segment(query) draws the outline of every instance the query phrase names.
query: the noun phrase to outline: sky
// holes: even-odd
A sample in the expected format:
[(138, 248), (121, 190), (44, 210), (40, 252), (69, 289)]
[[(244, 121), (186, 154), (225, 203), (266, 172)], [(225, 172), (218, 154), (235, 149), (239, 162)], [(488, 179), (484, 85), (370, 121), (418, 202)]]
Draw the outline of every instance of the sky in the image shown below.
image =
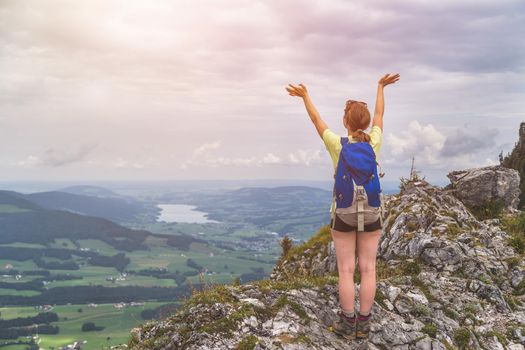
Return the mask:
[(430, 181), (445, 182), (448, 171), (497, 164), (499, 152), (509, 153), (517, 140), (519, 123), (525, 120), (525, 1), (496, 0), (414, 0), (392, 1), (291, 0), (135, 1), (131, 0), (41, 1), (0, 0), (0, 181), (176, 180), (181, 179), (279, 179), (330, 180), (334, 171), (327, 150), (306, 113), (302, 99), (289, 95), (284, 88), (290, 83), (306, 85), (313, 102), (328, 126), (342, 136), (347, 132), (342, 123), (344, 103), (347, 99), (365, 100), (373, 110), (377, 82), (384, 73), (400, 73), (401, 80), (385, 89), (384, 135), (379, 157), (387, 182), (408, 176), (412, 157), (418, 170)]

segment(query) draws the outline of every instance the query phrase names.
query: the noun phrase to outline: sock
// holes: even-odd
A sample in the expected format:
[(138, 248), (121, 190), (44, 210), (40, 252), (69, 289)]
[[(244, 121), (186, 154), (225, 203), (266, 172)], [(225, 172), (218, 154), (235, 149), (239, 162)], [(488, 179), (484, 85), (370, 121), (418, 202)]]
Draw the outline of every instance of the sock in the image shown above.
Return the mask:
[(363, 320), (364, 321), (368, 320), (371, 315), (371, 314), (370, 310), (369, 312), (362, 314), (364, 313), (359, 312), (359, 320)]
[(355, 316), (355, 312), (354, 310), (348, 311), (344, 311), (346, 310), (342, 309), (343, 314), (347, 317), (350, 318), (354, 318)]

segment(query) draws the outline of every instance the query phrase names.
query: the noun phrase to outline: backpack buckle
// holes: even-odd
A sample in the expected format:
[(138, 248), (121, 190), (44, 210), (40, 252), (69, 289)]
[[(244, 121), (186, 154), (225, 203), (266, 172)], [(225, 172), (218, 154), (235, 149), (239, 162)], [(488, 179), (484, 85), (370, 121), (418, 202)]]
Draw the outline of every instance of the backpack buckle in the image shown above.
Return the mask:
[(357, 200), (364, 200), (365, 198), (365, 189), (363, 188), (357, 187), (356, 190), (356, 196)]

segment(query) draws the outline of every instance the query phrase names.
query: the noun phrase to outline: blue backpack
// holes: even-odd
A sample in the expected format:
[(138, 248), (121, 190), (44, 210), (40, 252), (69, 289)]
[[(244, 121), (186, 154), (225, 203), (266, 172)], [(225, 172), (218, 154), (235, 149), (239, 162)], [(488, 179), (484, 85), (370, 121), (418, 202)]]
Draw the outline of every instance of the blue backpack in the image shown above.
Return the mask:
[(333, 222), (332, 229), (335, 225), (335, 214), (345, 223), (352, 226), (357, 226), (357, 231), (364, 231), (364, 225), (372, 223), (379, 219), (382, 225), (383, 219), (383, 198), (380, 184), (379, 177), (385, 175), (381, 172), (378, 177), (377, 167), (380, 166), (377, 160), (373, 149), (368, 142), (349, 142), (348, 137), (341, 137), (341, 143), (342, 147), (334, 176), (333, 200), (335, 201), (336, 205), (335, 213), (332, 214)]

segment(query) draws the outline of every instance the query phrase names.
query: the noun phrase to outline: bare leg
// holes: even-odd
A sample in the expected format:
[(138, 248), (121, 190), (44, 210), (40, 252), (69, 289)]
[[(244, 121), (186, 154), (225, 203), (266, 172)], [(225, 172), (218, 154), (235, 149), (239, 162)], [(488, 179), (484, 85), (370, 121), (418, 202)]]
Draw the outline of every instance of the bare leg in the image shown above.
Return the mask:
[(360, 289), (359, 290), (360, 312), (363, 314), (367, 314), (371, 309), (374, 301), (376, 290), (376, 259), (379, 241), (381, 234), (381, 229), (369, 232), (359, 232), (357, 235), (357, 252), (359, 269), (361, 277)]
[(339, 299), (342, 309), (346, 311), (353, 311), (355, 306), (354, 275), (356, 254), (355, 256), (356, 246), (356, 232), (341, 232), (332, 229), (331, 232), (335, 246), (339, 279)]

